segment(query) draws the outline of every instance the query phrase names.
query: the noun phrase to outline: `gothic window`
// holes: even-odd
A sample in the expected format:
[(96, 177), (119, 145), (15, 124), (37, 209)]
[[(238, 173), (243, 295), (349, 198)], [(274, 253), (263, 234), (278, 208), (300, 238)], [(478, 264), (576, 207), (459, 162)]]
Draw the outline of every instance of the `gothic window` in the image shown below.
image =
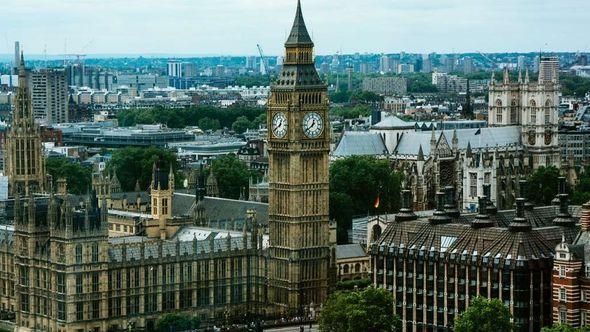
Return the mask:
[(168, 214), (168, 200), (167, 198), (163, 198), (162, 201), (162, 214), (164, 215)]
[(379, 238), (382, 232), (382, 230), (380, 226), (378, 225), (374, 225), (372, 229), (372, 240), (375, 241)]
[(76, 294), (82, 294), (83, 292), (83, 283), (82, 274), (77, 274), (75, 278), (76, 282)]
[(93, 272), (92, 275), (92, 291), (94, 292), (98, 292), (99, 290), (99, 273), (97, 272)]
[(559, 311), (559, 323), (562, 324), (566, 324), (567, 322), (567, 313), (566, 309), (562, 308)]
[(484, 175), (484, 183), (486, 184), (490, 184), (491, 178), (491, 174), (490, 172), (486, 172)]
[(551, 122), (551, 110), (548, 108), (546, 108), (545, 111), (545, 124), (550, 124)]
[(470, 184), (469, 182), (470, 188), (470, 196), (472, 197), (476, 197), (477, 195), (477, 173), (470, 173)]
[(502, 122), (502, 115), (501, 110), (498, 110), (497, 113), (496, 118), (496, 122), (501, 124)]
[(536, 111), (537, 111), (536, 109), (532, 109), (531, 112), (531, 124), (536, 124)]
[(77, 264), (81, 264), (82, 263), (83, 253), (83, 249), (81, 244), (77, 244), (75, 248), (75, 259)]
[(496, 102), (496, 106), (498, 107), (502, 107), (502, 101), (499, 99), (497, 99)]
[(511, 123), (516, 123), (518, 120), (517, 112), (518, 110), (517, 106), (517, 102), (514, 98), (512, 101), (510, 113), (510, 119)]
[(83, 306), (83, 302), (77, 302), (76, 305), (76, 318), (79, 322), (80, 321), (84, 319), (83, 314), (84, 311)]
[(344, 270), (344, 274), (348, 274), (349, 272), (349, 267), (348, 265), (344, 265), (344, 269), (342, 270)]
[(153, 215), (157, 215), (158, 214), (157, 207), (157, 200), (158, 199), (154, 198), (152, 200), (152, 213)]
[(98, 300), (94, 300), (93, 302), (92, 300), (92, 308), (91, 313), (92, 319), (96, 319), (100, 318), (99, 315), (99, 307), (100, 303)]
[(93, 243), (92, 246), (92, 261), (93, 263), (97, 263), (99, 259), (99, 247), (97, 243)]
[(361, 267), (360, 263), (356, 263), (355, 266), (355, 271), (356, 273), (360, 273), (361, 271)]

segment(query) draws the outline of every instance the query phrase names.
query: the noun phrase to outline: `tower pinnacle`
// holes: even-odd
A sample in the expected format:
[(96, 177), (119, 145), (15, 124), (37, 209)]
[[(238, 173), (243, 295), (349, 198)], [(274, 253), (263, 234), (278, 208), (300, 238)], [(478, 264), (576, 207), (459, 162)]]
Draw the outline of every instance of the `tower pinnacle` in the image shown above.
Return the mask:
[(296, 15), (294, 21), (290, 34), (284, 46), (304, 46), (313, 47), (313, 43), (306, 27), (302, 12), (300, 0), (298, 0), (297, 7)]

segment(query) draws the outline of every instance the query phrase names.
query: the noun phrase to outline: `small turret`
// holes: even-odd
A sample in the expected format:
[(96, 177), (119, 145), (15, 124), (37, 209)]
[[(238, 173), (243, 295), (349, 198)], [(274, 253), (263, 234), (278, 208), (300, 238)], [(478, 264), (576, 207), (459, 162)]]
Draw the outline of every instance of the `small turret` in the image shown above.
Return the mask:
[(487, 212), (487, 207), (486, 207), (488, 199), (484, 196), (482, 196), (478, 198), (478, 213), (475, 218), (471, 225), (474, 228), (480, 228), (493, 227), (494, 225), (493, 221), (490, 218)]
[(437, 192), (436, 195), (436, 201), (437, 203), (436, 210), (433, 215), (433, 216), (429, 218), (429, 222), (434, 225), (439, 224), (443, 224), (448, 223), (452, 221), (451, 217), (447, 215), (444, 208), (445, 202), (445, 194), (442, 192)]
[(444, 208), (447, 215), (453, 218), (457, 218), (460, 216), (460, 212), (457, 208), (455, 198), (455, 188), (451, 186), (448, 186), (444, 188), (445, 198), (445, 203)]
[(503, 79), (503, 83), (505, 84), (509, 84), (510, 83), (509, 72), (508, 67), (504, 67)]
[(516, 203), (516, 215), (512, 221), (509, 225), (509, 230), (512, 232), (523, 232), (530, 231), (532, 228), (531, 224), (526, 220), (525, 215), (525, 204), (526, 200), (523, 198), (517, 198)]
[(413, 211), (411, 207), (411, 191), (409, 190), (402, 190), (401, 196), (402, 198), (402, 206), (398, 213), (395, 216), (395, 221), (398, 222), (408, 221), (412, 220), (416, 220), (417, 218), (416, 214)]

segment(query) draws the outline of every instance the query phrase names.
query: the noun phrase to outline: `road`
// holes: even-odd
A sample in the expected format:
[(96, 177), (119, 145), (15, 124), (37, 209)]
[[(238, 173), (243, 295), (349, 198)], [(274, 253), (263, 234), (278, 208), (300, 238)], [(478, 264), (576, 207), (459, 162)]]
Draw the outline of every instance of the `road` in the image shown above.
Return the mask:
[[(265, 329), (264, 331), (273, 332), (300, 332), (300, 326), (288, 326), (290, 327), (273, 328), (269, 329)], [(316, 332), (320, 331), (318, 325), (313, 325), (311, 329), (310, 330), (309, 325), (305, 325), (304, 332)]]

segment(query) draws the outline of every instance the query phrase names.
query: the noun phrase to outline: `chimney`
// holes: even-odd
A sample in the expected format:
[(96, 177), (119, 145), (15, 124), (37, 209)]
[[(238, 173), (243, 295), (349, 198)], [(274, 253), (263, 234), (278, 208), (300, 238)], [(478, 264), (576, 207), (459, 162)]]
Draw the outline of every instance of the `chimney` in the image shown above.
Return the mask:
[(437, 205), (436, 210), (433, 215), (433, 216), (429, 218), (429, 222), (434, 225), (447, 223), (451, 222), (452, 219), (448, 216), (444, 209), (445, 203), (445, 194), (442, 192), (437, 192), (436, 195), (436, 199)]
[(484, 184), (483, 187), (484, 196), (486, 197), (486, 210), (487, 214), (492, 216), (497, 214), (497, 208), (493, 203), (491, 199), (491, 184)]
[(451, 186), (448, 186), (444, 188), (445, 196), (445, 203), (444, 207), (446, 214), (452, 218), (457, 218), (460, 216), (460, 212), (457, 208), (456, 206), (455, 195), (455, 188)]
[(402, 206), (398, 213), (395, 216), (395, 221), (398, 222), (408, 221), (417, 219), (417, 217), (413, 211), (411, 207), (411, 191), (409, 190), (402, 190), (401, 197), (402, 195)]
[(532, 228), (531, 224), (526, 220), (525, 215), (525, 206), (526, 200), (523, 198), (517, 198), (516, 203), (516, 215), (512, 221), (509, 225), (509, 230), (512, 232), (521, 232), (530, 231)]
[(519, 183), (519, 192), (520, 196), (524, 201), (524, 209), (528, 211), (533, 210), (534, 206), (533, 204), (529, 202), (527, 198), (528, 194), (528, 182), (525, 180), (520, 180)]
[(474, 228), (480, 228), (493, 227), (494, 225), (493, 221), (490, 219), (488, 214), (487, 213), (487, 202), (488, 200), (486, 196), (482, 196), (478, 198), (478, 213), (475, 218), (471, 225)]
[(554, 225), (566, 227), (571, 227), (575, 226), (575, 221), (569, 212), (569, 195), (565, 193), (558, 195), (560, 204), (559, 205), (559, 212), (553, 222)]

